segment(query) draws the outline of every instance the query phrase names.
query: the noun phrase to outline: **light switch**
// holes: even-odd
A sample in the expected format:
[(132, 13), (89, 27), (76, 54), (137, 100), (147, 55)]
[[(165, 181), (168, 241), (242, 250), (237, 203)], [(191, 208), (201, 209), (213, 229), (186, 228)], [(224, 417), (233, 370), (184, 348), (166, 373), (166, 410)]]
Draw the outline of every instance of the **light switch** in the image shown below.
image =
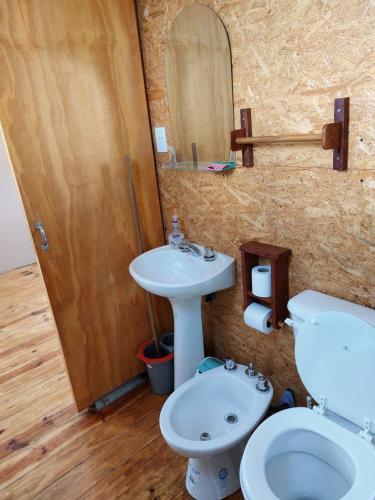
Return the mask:
[(154, 131), (155, 131), (156, 146), (157, 152), (161, 153), (168, 152), (168, 147), (166, 133), (166, 128), (164, 127), (155, 127)]

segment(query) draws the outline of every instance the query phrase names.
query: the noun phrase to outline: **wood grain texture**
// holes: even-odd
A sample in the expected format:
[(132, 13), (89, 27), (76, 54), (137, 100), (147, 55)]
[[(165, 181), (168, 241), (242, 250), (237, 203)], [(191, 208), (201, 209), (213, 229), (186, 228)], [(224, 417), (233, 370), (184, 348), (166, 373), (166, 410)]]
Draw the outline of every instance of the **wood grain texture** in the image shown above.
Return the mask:
[[(252, 136), (252, 125), (251, 112), (251, 108), (245, 108), (240, 110), (240, 116), (241, 130), (245, 131), (245, 136)], [(243, 167), (252, 167), (254, 164), (254, 159), (253, 146), (249, 145), (243, 149), (242, 155)]]
[[(281, 135), (261, 136), (245, 137), (236, 139), (236, 143), (240, 145), (253, 144), (281, 143), (312, 143), (321, 144), (322, 140), (321, 134), (317, 134), (285, 134)], [(331, 148), (324, 148), (327, 149), (333, 149)]]
[[(258, 1), (254, 0), (202, 0), (199, 2), (216, 10), (227, 28), (231, 43), (236, 129), (241, 127), (239, 109), (249, 107), (253, 110), (253, 131), (258, 135), (287, 132), (310, 133), (320, 130), (323, 123), (332, 123), (332, 101), (339, 96), (350, 96), (350, 124), (348, 158), (349, 169), (345, 172), (332, 171), (332, 151), (325, 151), (314, 145), (270, 145), (254, 146), (254, 169), (237, 168), (231, 175), (224, 176), (193, 172), (175, 172), (158, 169), (163, 213), (166, 221), (173, 213), (179, 214), (187, 238), (226, 252), (240, 260), (239, 245), (252, 239), (291, 248), (293, 253), (290, 264), (290, 296), (307, 289), (313, 289), (375, 308), (375, 52), (372, 48), (375, 42), (375, 7), (366, 0), (336, 0), (326, 3), (315, 0)], [(287, 387), (295, 389), (300, 403), (304, 404), (305, 390), (296, 370), (292, 332), (285, 328), (266, 336), (246, 327), (243, 320), (240, 264), (237, 266), (237, 283), (234, 289), (217, 294), (217, 300), (204, 305), (206, 342), (212, 354), (232, 356), (243, 363), (251, 360), (270, 377), (276, 389), (275, 398)], [(163, 55), (168, 32), (175, 16), (193, 0), (138, 0), (138, 6), (152, 123), (166, 126), (170, 138), (167, 92), (164, 77)], [(164, 154), (158, 154), (158, 165), (169, 158)]]
[[(249, 304), (256, 303), (261, 303), (271, 308), (272, 312), (272, 325), (275, 330), (280, 327), (288, 316), (287, 303), (289, 299), (289, 259), (292, 252), (288, 249), (255, 241), (251, 241), (240, 245), (242, 274), (243, 302), (243, 307), (245, 310)], [(272, 292), (270, 297), (258, 297), (252, 293), (252, 268), (259, 264), (259, 260), (263, 260), (268, 259), (271, 269), (271, 288)]]
[(202, 161), (229, 160), (230, 146), (230, 132), (233, 127), (233, 101), (230, 44), (224, 25), (214, 11), (202, 5), (195, 4), (185, 7), (174, 20), (167, 36), (165, 50), (165, 69), (168, 94), (169, 111), (173, 140), (178, 160), (192, 160), (192, 143), (196, 143), (198, 160)]
[(337, 149), (340, 145), (341, 124), (338, 121), (333, 123), (325, 124), (322, 129), (322, 136), (321, 140), (323, 149), (327, 150), (330, 149)]
[[(152, 393), (147, 384), (128, 395), (114, 407), (100, 414), (81, 413), (77, 414), (67, 378), (56, 332), (41, 277), (36, 264), (0, 276), (0, 411), (0, 499), (72, 499), (77, 497), (108, 499), (156, 499), (165, 500), (190, 498), (185, 490), (184, 481), (186, 459), (175, 454), (165, 443), (160, 433), (158, 422), (159, 412), (165, 398)], [(231, 500), (243, 499), (239, 491)]]
[(138, 343), (151, 336), (145, 294), (129, 276), (128, 264), (139, 252), (132, 218), (124, 156), (128, 153), (132, 160), (143, 234), (146, 250), (164, 243), (163, 235), (136, 20), (134, 4), (130, 1), (114, 0), (110, 2), (85, 0), (35, 0), (31, 2), (0, 0), (1, 79), (0, 114), (12, 160), (30, 225), (40, 220), (44, 223), (50, 244), (49, 252), (40, 252), (39, 235), (32, 232), (62, 344), (78, 409), (85, 408), (97, 398), (143, 370), (135, 355)]

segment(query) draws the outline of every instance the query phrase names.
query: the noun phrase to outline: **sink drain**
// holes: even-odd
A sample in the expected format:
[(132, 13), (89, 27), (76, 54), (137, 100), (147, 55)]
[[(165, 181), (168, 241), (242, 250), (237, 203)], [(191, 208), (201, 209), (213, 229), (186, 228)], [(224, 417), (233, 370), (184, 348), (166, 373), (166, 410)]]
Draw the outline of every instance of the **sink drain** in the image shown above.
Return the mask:
[(224, 418), (227, 423), (234, 424), (238, 422), (238, 416), (233, 413), (228, 413)]
[(201, 432), (200, 439), (202, 441), (207, 441), (211, 439), (210, 434), (207, 432), (203, 432), (202, 434)]

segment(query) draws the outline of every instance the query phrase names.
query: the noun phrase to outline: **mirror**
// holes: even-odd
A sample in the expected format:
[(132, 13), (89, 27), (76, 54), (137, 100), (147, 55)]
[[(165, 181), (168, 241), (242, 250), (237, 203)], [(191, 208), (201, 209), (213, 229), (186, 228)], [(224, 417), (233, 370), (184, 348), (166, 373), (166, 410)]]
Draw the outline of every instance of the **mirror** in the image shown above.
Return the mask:
[(169, 110), (173, 143), (175, 148), (177, 161), (193, 160), (192, 143), (196, 143), (196, 153), (198, 161), (227, 161), (230, 157), (230, 131), (234, 128), (233, 113), (232, 72), (230, 44), (226, 30), (220, 18), (210, 8), (200, 5), (192, 5), (183, 9), (173, 22), (166, 41), (165, 58), (165, 68)]

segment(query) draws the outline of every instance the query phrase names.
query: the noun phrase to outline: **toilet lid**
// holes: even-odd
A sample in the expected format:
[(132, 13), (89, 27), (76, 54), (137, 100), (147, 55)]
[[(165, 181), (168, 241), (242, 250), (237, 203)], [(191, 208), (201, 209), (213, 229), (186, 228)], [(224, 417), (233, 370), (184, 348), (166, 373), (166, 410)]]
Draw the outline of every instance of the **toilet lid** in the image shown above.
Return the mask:
[(371, 419), (371, 431), (375, 433), (375, 329), (365, 322), (350, 314), (338, 312), (322, 312), (305, 322), (299, 329), (295, 349), (297, 367), (301, 378), (305, 386), (313, 398), (318, 402), (324, 396), (326, 408), (363, 428), (365, 419)]

